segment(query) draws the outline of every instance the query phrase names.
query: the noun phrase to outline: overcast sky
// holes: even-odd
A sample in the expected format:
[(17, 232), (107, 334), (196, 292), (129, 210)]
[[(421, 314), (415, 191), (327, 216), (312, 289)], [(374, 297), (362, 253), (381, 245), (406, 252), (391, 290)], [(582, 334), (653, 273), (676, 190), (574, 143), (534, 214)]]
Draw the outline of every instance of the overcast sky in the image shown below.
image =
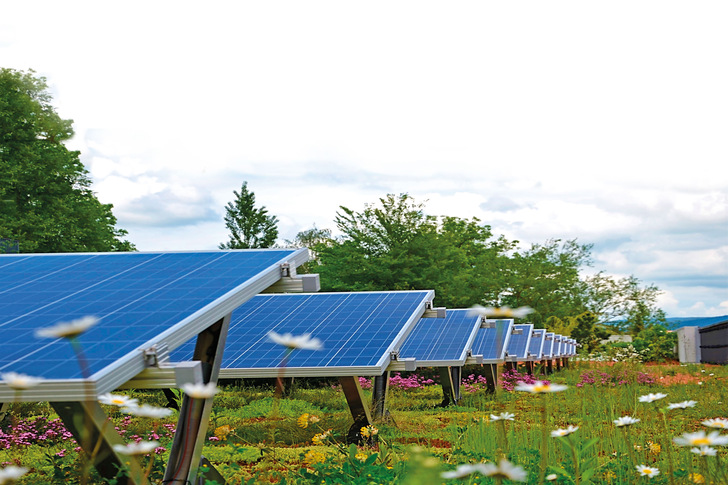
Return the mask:
[(659, 303), (670, 317), (728, 315), (728, 1), (578, 1), (460, 2), (190, 2), (136, 1), (110, 2), (48, 1), (4, 2), (0, 16), (0, 68), (33, 69), (48, 80), (60, 116), (73, 119), (76, 136), (68, 146), (80, 150), (100, 201), (112, 204), (120, 225), (140, 250), (212, 249), (227, 239), (223, 208), (245, 180), (261, 205), (278, 217), (282, 240), (313, 226), (330, 229), (340, 204), (358, 211), (388, 193), (409, 193), (432, 214), (479, 218), (497, 233), (528, 245), (558, 238), (593, 244), (594, 268), (618, 277), (633, 275), (664, 290)]

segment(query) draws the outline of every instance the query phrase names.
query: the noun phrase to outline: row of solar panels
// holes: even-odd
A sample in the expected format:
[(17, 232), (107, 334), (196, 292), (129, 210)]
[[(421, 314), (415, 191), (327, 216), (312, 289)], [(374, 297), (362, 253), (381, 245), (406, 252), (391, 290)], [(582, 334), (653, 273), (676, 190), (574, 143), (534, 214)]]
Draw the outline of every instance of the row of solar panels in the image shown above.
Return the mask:
[[(521, 360), (541, 360), (574, 355), (574, 341), (508, 320), (486, 321), (466, 310), (448, 310), (444, 318), (430, 317), (434, 291), (285, 294), (258, 295), (307, 260), (307, 249), (165, 253), (120, 253), (31, 255), (0, 255), (0, 334), (6, 346), (0, 358), (0, 372), (19, 372), (45, 379), (40, 385), (23, 392), (23, 400), (75, 400), (86, 393), (90, 381), (98, 394), (118, 388), (149, 366), (151, 352), (155, 365), (191, 359), (196, 334), (232, 312), (220, 377), (278, 377), (283, 350), (268, 338), (269, 332), (313, 335), (324, 343), (318, 351), (299, 350), (292, 353), (286, 362), (285, 376), (380, 376), (385, 370)], [(100, 318), (99, 323), (77, 338), (82, 352), (62, 339), (38, 339), (35, 331), (62, 322), (90, 315)], [(16, 392), (0, 382), (0, 402), (19, 398)]]

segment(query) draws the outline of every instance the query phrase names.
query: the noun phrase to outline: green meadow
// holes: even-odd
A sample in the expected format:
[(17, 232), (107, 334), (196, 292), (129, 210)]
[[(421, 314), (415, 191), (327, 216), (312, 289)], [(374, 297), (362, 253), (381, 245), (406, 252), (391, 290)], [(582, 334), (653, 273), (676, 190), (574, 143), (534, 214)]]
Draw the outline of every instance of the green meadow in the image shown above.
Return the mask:
[[(499, 388), (493, 396), (477, 380), (479, 366), (465, 368), (463, 375), (470, 384), (462, 388), (462, 398), (457, 406), (441, 407), (442, 389), (422, 378), (390, 386), (387, 398), (388, 417), (361, 431), (365, 438), (359, 446), (345, 443), (352, 419), (338, 382), (297, 380), (283, 398), (276, 398), (269, 383), (247, 381), (223, 387), (215, 399), (203, 454), (230, 483), (332, 484), (336, 483), (377, 484), (505, 483), (622, 484), (728, 483), (727, 452), (728, 429), (720, 429), (728, 415), (728, 369), (724, 366), (582, 362), (572, 361), (569, 367), (543, 377), (555, 385), (568, 386), (562, 391), (537, 393)], [(29, 469), (18, 484), (80, 483), (80, 472), (86, 468), (74, 442), (66, 433), (47, 403), (14, 403), (3, 418), (0, 439), (0, 461), (4, 466), (15, 465)], [(161, 419), (130, 416), (113, 406), (104, 406), (113, 425), (126, 441), (153, 440), (160, 442), (154, 451), (140, 457), (152, 483), (160, 483), (178, 414)], [(160, 391), (135, 391), (124, 393), (142, 403), (163, 406), (167, 401)], [(114, 481), (103, 480), (92, 474), (87, 483), (126, 483), (124, 469)], [(496, 469), (503, 458), (517, 471)], [(638, 421), (621, 426), (626, 415)], [(370, 400), (371, 392), (364, 381), (364, 393)], [(673, 440), (682, 437), (688, 444), (680, 445)]]

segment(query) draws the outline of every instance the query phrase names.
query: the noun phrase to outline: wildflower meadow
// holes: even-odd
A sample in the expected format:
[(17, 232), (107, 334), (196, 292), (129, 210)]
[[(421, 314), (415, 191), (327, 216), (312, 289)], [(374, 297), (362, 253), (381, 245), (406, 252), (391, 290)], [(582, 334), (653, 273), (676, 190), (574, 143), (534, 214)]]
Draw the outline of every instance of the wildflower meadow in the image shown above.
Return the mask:
[[(630, 362), (593, 362), (585, 360), (572, 362), (569, 367), (548, 375), (530, 375), (520, 368), (501, 373), (496, 394), (488, 394), (478, 366), (466, 367), (461, 384), (462, 398), (456, 406), (438, 407), (443, 395), (435, 372), (392, 374), (389, 383), (386, 417), (359, 431), (363, 441), (354, 445), (345, 441), (352, 418), (337, 381), (297, 379), (281, 397), (272, 382), (254, 380), (223, 384), (217, 389), (192, 389), (188, 392), (216, 392), (204, 454), (229, 483), (333, 484), (342, 483), (440, 484), (445, 483), (673, 484), (696, 483), (727, 484), (728, 416), (725, 411), (728, 400), (728, 370), (720, 366), (667, 364), (648, 365)], [(78, 444), (46, 403), (11, 403), (2, 417), (0, 432), (0, 483), (36, 484), (69, 483), (124, 483), (131, 471), (120, 470), (117, 479), (103, 479), (87, 468)], [(109, 423), (128, 444), (122, 452), (140, 457), (140, 471), (150, 483), (160, 483), (178, 417), (161, 391), (130, 391), (98, 398), (109, 417)], [(359, 379), (365, 396), (371, 400), (371, 380)]]

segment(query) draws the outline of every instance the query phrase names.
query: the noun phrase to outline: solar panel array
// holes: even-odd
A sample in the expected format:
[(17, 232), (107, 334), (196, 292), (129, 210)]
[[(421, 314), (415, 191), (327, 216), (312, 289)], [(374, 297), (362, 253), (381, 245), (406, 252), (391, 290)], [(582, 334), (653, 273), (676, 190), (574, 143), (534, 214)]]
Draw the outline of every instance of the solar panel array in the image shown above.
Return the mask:
[(512, 319), (501, 319), (497, 320), (487, 320), (479, 330), (473, 342), (471, 352), (473, 356), (482, 356), (482, 363), (498, 364), (504, 361), (509, 343), (512, 337), (512, 333), (514, 322)]
[(514, 324), (514, 330), (507, 348), (507, 352), (506, 361), (511, 361), (526, 360), (528, 357), (528, 352), (532, 333), (534, 326), (531, 324)]
[(453, 310), (447, 310), (445, 318), (421, 318), (414, 329), (400, 349), (400, 357), (405, 358), (414, 358), (418, 366), (427, 367), (456, 366), (464, 365), (481, 324), (481, 317), (468, 310), (457, 309)]
[[(22, 254), (0, 255), (0, 326), (6, 350), (0, 357), (0, 372), (17, 372), (46, 379), (41, 385), (23, 393), (25, 399), (71, 399), (80, 391), (79, 380), (86, 378), (97, 383), (98, 392), (106, 392), (127, 381), (143, 369), (144, 361), (141, 350), (159, 344), (175, 348), (232, 311), (237, 306), (280, 279), (281, 264), (290, 262), (294, 268), (307, 260), (307, 250), (250, 250), (170, 253), (124, 253)], [(100, 322), (78, 337), (83, 356), (80, 360), (67, 340), (61, 339), (40, 339), (35, 336), (36, 330), (87, 316), (98, 317)], [(0, 383), (0, 400), (13, 395), (4, 383)]]
[[(336, 293), (291, 294), (269, 294), (256, 296), (233, 312), (220, 371), (220, 378), (244, 378), (275, 377), (282, 373), (287, 376), (338, 376), (381, 375), (386, 369), (392, 357), (419, 319), (434, 296), (433, 290), (417, 291)], [(270, 331), (295, 335), (309, 334), (323, 342), (322, 350), (294, 350), (284, 364), (285, 350), (267, 337)], [(181, 347), (172, 354), (172, 360), (190, 360), (194, 346), (190, 343)]]

